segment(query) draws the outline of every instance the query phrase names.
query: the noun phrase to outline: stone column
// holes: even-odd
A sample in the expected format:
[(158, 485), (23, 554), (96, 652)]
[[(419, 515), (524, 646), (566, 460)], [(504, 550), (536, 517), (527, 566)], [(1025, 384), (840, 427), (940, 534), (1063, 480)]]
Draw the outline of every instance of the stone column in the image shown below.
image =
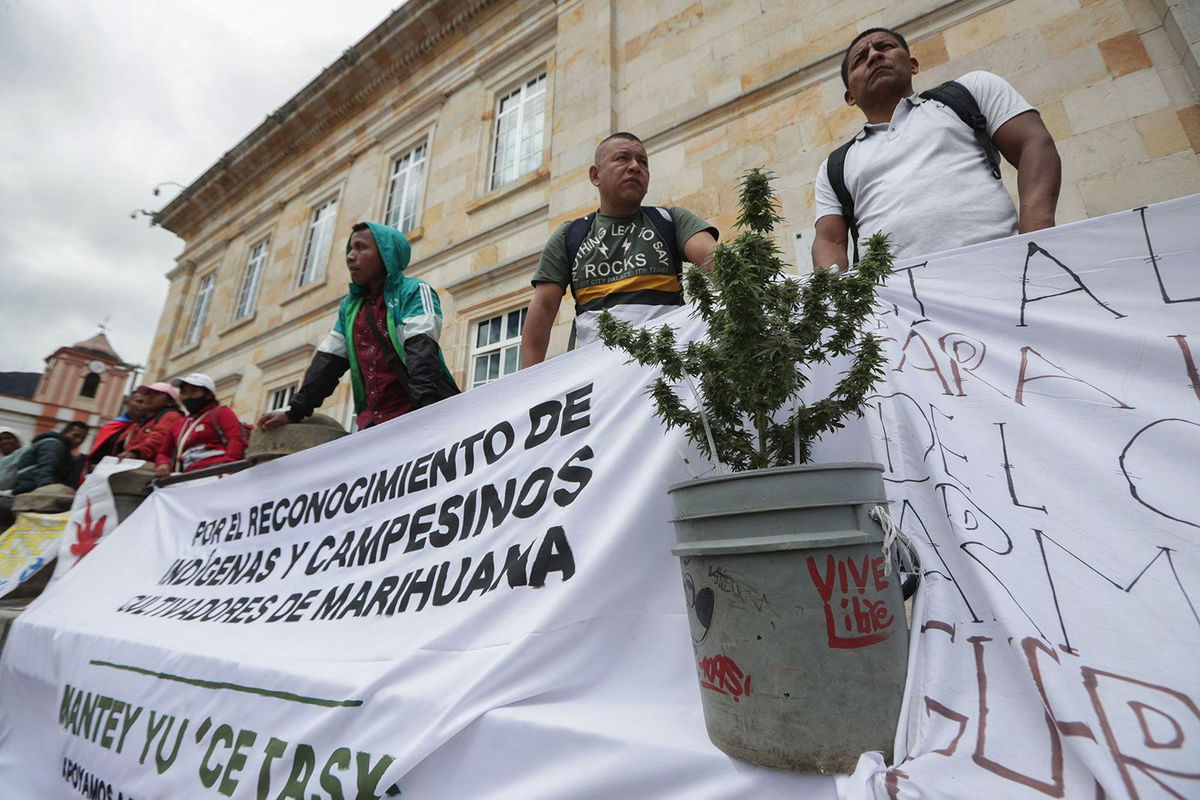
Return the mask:
[(567, 0), (559, 4), (558, 31), (556, 41), (552, 130), (551, 141), (549, 218), (551, 230), (560, 223), (594, 209), (598, 203), (596, 191), (587, 179), (587, 168), (591, 165), (596, 142), (616, 129), (614, 98), (616, 87), (613, 52), (613, 0)]
[(1195, 0), (1152, 0), (1155, 10), (1161, 19), (1165, 32), (1180, 58), (1185, 72), (1189, 78), (1193, 92), (1200, 98), (1200, 7)]

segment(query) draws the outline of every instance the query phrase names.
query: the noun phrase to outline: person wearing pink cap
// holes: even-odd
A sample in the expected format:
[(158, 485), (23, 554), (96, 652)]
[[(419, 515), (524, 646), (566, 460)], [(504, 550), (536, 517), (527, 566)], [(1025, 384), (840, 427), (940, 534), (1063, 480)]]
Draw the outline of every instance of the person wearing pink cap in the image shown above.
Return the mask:
[(134, 458), (146, 460), (154, 460), (171, 429), (184, 416), (179, 409), (179, 390), (165, 381), (139, 386), (135, 393), (141, 404), (142, 417), (122, 433), (118, 446), (120, 458)]
[(246, 445), (245, 433), (240, 421), (232, 410), (218, 403), (215, 393), (215, 384), (210, 376), (199, 372), (171, 380), (171, 385), (178, 388), (179, 397), (188, 414), (176, 421), (163, 441), (156, 456), (156, 476), (164, 477), (174, 472), (188, 472), (243, 459)]
[(124, 448), (122, 438), (144, 418), (142, 403), (143, 397), (135, 391), (127, 396), (123, 412), (113, 419), (103, 424), (96, 432), (90, 452), (85, 458), (84, 467), (79, 477), (80, 486), (87, 477), (105, 457), (118, 455)]

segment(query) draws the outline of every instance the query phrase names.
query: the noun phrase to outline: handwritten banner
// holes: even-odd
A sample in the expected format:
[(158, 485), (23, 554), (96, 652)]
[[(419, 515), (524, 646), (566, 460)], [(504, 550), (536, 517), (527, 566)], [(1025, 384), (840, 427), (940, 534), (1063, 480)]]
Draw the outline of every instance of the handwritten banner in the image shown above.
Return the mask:
[(1195, 365), (1200, 343), (1200, 197), (1191, 197), (903, 264), (883, 294), (878, 332), (891, 339), (889, 382), (869, 410), (876, 459), (884, 464), (892, 515), (920, 551), (924, 571), (905, 721), (897, 741), (904, 760), (876, 777), (880, 797), (953, 796), (968, 786), (1002, 797), (1200, 797), (1200, 546), (1200, 382)]

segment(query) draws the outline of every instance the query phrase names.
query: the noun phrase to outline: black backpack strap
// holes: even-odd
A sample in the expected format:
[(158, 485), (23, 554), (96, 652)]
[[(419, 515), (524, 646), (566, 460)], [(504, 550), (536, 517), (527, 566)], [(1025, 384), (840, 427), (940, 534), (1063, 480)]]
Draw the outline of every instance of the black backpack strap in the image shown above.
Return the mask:
[(956, 81), (949, 81), (919, 94), (921, 97), (941, 102), (952, 110), (974, 133), (976, 139), (984, 153), (991, 173), (997, 179), (1001, 178), (999, 152), (987, 131), (987, 121), (980, 109), (976, 100), (967, 88)]
[(228, 439), (222, 427), (219, 423), (214, 423), (213, 427), (216, 431), (219, 438), (221, 439), (223, 447), (227, 448), (228, 444)]
[(859, 254), (857, 242), (858, 236), (858, 228), (855, 216), (855, 207), (853, 198), (849, 192), (845, 182), (845, 160), (850, 147), (856, 142), (857, 136), (837, 148), (829, 156), (827, 160), (827, 178), (842, 207), (842, 215), (848, 227), (849, 237), (853, 250), (853, 263), (857, 263), (859, 259)]
[[(677, 275), (682, 275), (682, 259), (676, 239), (674, 221), (667, 209), (659, 207), (642, 207), (642, 209), (666, 243), (673, 267)], [(575, 263), (579, 250), (589, 231), (598, 212), (592, 212), (585, 216), (574, 220), (569, 224), (565, 233), (565, 249), (569, 284), (574, 298), (573, 276)], [(568, 350), (575, 350), (577, 335), (576, 325), (573, 321), (568, 344)], [(578, 314), (579, 310), (578, 304), (576, 308)]]
[(578, 252), (590, 229), (597, 212), (592, 212), (585, 216), (574, 220), (569, 225), (565, 234), (566, 264), (567, 268), (568, 282), (574, 297), (573, 280), (573, 271)]
[(668, 209), (660, 207), (641, 207), (644, 212), (667, 245), (673, 268), (677, 275), (682, 275), (683, 258), (678, 246), (675, 225)]

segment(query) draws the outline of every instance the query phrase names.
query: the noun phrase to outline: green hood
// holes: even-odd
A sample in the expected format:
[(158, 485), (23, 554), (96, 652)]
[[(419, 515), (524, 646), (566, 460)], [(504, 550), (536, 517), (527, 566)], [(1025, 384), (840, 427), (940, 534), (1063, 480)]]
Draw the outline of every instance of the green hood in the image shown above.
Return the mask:
[[(400, 284), (404, 272), (410, 261), (411, 247), (405, 236), (396, 229), (371, 222), (365, 223), (372, 234), (386, 270), (387, 276), (384, 286), (385, 293), (394, 292)], [(351, 282), (349, 289), (350, 295), (354, 297), (362, 296), (365, 290)], [(350, 252), (350, 240), (353, 234), (347, 239), (346, 254)]]

